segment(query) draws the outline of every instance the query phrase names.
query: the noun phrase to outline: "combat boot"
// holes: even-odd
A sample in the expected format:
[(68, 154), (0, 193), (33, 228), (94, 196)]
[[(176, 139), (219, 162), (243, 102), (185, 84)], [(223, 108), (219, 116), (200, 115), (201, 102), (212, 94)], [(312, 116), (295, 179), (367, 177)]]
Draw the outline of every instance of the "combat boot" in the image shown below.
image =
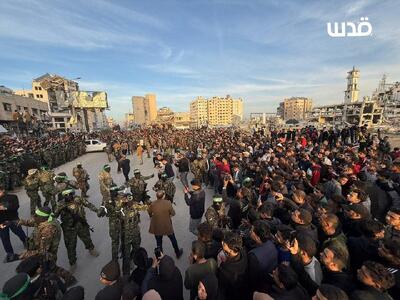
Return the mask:
[(98, 257), (99, 255), (99, 253), (95, 250), (97, 249), (92, 248), (94, 249), (90, 249), (89, 252), (91, 256)]

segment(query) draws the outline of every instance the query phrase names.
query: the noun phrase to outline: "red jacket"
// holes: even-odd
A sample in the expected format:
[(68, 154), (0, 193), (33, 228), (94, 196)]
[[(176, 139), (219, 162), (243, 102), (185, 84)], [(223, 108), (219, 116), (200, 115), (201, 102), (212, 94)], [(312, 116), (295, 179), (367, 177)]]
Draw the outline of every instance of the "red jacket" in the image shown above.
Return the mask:
[(319, 183), (321, 174), (320, 169), (321, 171), (321, 166), (319, 165), (313, 165), (311, 168), (312, 172), (311, 185), (315, 186)]

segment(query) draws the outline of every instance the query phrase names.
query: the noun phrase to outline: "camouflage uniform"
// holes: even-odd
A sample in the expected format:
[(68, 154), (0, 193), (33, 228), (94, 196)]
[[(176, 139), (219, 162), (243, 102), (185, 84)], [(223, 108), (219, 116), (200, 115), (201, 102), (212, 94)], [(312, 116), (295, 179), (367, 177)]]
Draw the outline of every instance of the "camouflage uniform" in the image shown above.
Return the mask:
[(27, 176), (24, 181), (24, 186), (27, 194), (30, 199), (30, 207), (31, 215), (34, 215), (36, 207), (41, 207), (41, 200), (38, 192), (40, 184), (39, 179), (36, 173), (35, 174)]
[(135, 176), (130, 179), (128, 183), (129, 187), (130, 187), (133, 198), (138, 202), (148, 203), (149, 202), (149, 198), (147, 195), (147, 190), (146, 192), (147, 183), (144, 181), (150, 179), (154, 177), (154, 175), (144, 176), (140, 175), (140, 172), (139, 175), (135, 174)]
[(56, 217), (61, 216), (61, 226), (63, 231), (65, 244), (67, 251), (69, 262), (71, 266), (75, 264), (77, 259), (76, 254), (77, 237), (79, 237), (84, 244), (86, 249), (93, 250), (94, 246), (90, 234), (90, 228), (86, 219), (85, 207), (97, 213), (98, 211), (96, 207), (86, 199), (75, 195), (71, 201), (63, 201), (59, 202), (54, 214)]
[(203, 159), (196, 158), (191, 164), (190, 167), (191, 171), (193, 174), (195, 179), (199, 180), (202, 183), (203, 175), (205, 172), (206, 167)]
[(37, 224), (33, 219), (28, 220), (19, 220), (19, 225), (34, 227), (32, 234), (32, 236), (28, 238), (27, 247), (27, 251), (23, 252), (20, 256), (21, 259), (25, 259), (36, 255), (40, 255), (46, 257), (49, 261), (53, 263), (54, 267), (53, 271), (60, 277), (64, 280), (66, 285), (69, 285), (71, 283), (76, 282), (76, 280), (71, 273), (61, 267), (56, 265), (57, 259), (57, 254), (60, 241), (61, 237), (61, 228), (59, 222), (55, 219)]
[(12, 156), (12, 157), (8, 159), (7, 163), (9, 175), (9, 189), (12, 190), (16, 187), (20, 186), (21, 184), (21, 180), (20, 182), (21, 177), (20, 172), (20, 159), (16, 156)]
[(40, 189), (45, 199), (44, 206), (48, 206), (50, 202), (53, 209), (54, 210), (56, 206), (55, 196), (56, 194), (56, 189), (54, 185), (54, 179), (55, 175), (53, 171), (49, 170), (40, 170), (38, 176), (40, 185)]
[(166, 199), (167, 199), (172, 202), (173, 202), (174, 196), (176, 191), (176, 187), (174, 183), (170, 181), (163, 179), (161, 179), (157, 181), (153, 188), (153, 190), (157, 192), (157, 191), (162, 190), (165, 192)]
[(70, 180), (67, 179), (69, 178), (62, 179), (62, 180), (57, 178), (57, 176), (56, 176), (55, 194), (57, 199), (55, 200), (59, 201), (62, 197), (61, 196), (62, 191), (72, 188), (73, 189), (78, 189), (78, 185), (76, 181)]
[(4, 161), (0, 161), (0, 186), (2, 186), (6, 189), (8, 189), (8, 185), (7, 187), (8, 181), (8, 174), (6, 168), (6, 163)]
[(141, 240), (140, 229), (139, 225), (140, 221), (140, 216), (139, 211), (147, 210), (148, 205), (139, 204), (132, 200), (131, 201), (123, 203), (119, 214), (121, 221), (122, 232), (123, 256), (123, 275), (130, 275), (130, 263), (136, 252), (140, 248)]
[(225, 207), (223, 203), (222, 203), (221, 207), (218, 211), (212, 204), (206, 211), (205, 216), (206, 222), (212, 226), (213, 228), (217, 228), (217, 227), (221, 228), (225, 228), (225, 227), (228, 223), (228, 218), (225, 214)]
[[(111, 239), (112, 247), (112, 260), (118, 260), (118, 253), (120, 244), (121, 236), (121, 221), (118, 212), (122, 206), (119, 204), (120, 200), (119, 196), (113, 196), (112, 191), (111, 193), (110, 200), (104, 203), (100, 208), (104, 210), (105, 214), (109, 221), (109, 234)], [(100, 213), (97, 215), (100, 217)]]
[(111, 200), (110, 193), (110, 189), (113, 184), (114, 183), (110, 173), (106, 171), (103, 169), (100, 173), (98, 177), (99, 178), (100, 190), (101, 194), (103, 198), (102, 200), (102, 204), (109, 202)]
[(73, 176), (75, 177), (78, 184), (78, 186), (81, 191), (81, 196), (83, 197), (87, 197), (87, 192), (89, 188), (88, 179), (89, 181), (89, 176), (86, 170), (82, 168), (76, 167), (74, 167), (73, 170)]
[(52, 152), (51, 147), (50, 149), (49, 147), (45, 149), (43, 153), (43, 158), (46, 164), (49, 168), (49, 169), (53, 169), (55, 166), (54, 160), (53, 158), (54, 156)]

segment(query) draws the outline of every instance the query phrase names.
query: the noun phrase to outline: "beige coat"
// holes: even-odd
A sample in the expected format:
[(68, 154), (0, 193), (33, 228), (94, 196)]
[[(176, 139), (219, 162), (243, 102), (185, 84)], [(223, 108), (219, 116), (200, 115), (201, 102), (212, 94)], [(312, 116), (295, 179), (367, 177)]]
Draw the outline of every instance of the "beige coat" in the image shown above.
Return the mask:
[(153, 202), (148, 208), (148, 212), (151, 218), (149, 233), (156, 235), (168, 235), (173, 234), (173, 229), (171, 217), (175, 215), (175, 212), (172, 206), (172, 203), (168, 200), (157, 200)]

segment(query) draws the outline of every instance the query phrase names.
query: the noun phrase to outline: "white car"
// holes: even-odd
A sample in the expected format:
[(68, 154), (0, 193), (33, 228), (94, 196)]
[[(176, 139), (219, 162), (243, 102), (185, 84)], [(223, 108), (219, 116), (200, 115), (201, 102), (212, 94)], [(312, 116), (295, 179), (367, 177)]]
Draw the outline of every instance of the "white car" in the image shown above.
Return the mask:
[(85, 140), (86, 148), (86, 152), (91, 152), (104, 151), (106, 147), (106, 143), (100, 141), (98, 140), (93, 139), (89, 140)]

